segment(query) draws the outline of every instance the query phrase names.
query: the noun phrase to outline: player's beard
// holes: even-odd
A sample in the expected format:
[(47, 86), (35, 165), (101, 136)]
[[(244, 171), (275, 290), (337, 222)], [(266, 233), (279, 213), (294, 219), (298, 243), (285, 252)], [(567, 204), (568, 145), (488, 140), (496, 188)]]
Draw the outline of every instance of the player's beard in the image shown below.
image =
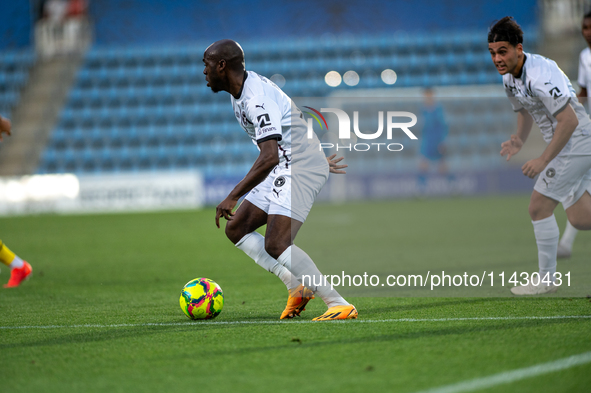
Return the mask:
[(211, 75), (210, 74), (208, 84), (209, 82), (209, 86), (214, 93), (217, 93), (223, 90), (220, 86), (222, 85), (220, 78), (214, 75)]

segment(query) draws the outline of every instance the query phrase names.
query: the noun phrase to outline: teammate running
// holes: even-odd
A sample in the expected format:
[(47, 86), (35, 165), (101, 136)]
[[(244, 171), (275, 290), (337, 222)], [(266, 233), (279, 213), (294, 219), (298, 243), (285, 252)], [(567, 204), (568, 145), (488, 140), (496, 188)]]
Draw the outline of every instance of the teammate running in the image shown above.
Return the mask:
[[(221, 40), (210, 45), (205, 51), (203, 61), (205, 78), (213, 92), (225, 91), (230, 93), (234, 113), (238, 122), (260, 150), (259, 156), (246, 176), (217, 207), (215, 220), (218, 227), (221, 216), (228, 220), (225, 230), (227, 237), (258, 264), (281, 279), (289, 291), (288, 303), (280, 318), (292, 318), (300, 315), (307, 303), (318, 294), (329, 308), (324, 314), (314, 319), (318, 321), (357, 318), (356, 308), (323, 282), (321, 273), (308, 255), (292, 242), (308, 214), (316, 197), (328, 178), (329, 172), (339, 172), (345, 165), (336, 165), (340, 159), (326, 158), (320, 148), (316, 135), (308, 139), (307, 128), (300, 111), (280, 88), (266, 78), (254, 72), (245, 70), (244, 53), (239, 44), (231, 40)], [(239, 199), (249, 193), (236, 212), (232, 212)], [(260, 235), (255, 229), (267, 224), (265, 236)]]
[(559, 238), (559, 229), (553, 212), (558, 203), (563, 203), (569, 222), (576, 228), (582, 230), (591, 230), (591, 136), (591, 121), (584, 108), (579, 102), (570, 81), (554, 61), (536, 54), (530, 54), (523, 51), (523, 32), (512, 17), (504, 17), (491, 28), (488, 35), (489, 49), (493, 62), (503, 79), (505, 90), (514, 110), (518, 113), (517, 132), (507, 141), (502, 143), (501, 155), (509, 159), (520, 151), (529, 134), (534, 120), (538, 125), (548, 145), (540, 157), (526, 162), (522, 168), (523, 174), (531, 178), (538, 176), (530, 201), (529, 212), (533, 225), (538, 251), (540, 282), (536, 286), (533, 282), (510, 289), (515, 295), (533, 295), (556, 292), (557, 288), (554, 284), (555, 279), (557, 250)]

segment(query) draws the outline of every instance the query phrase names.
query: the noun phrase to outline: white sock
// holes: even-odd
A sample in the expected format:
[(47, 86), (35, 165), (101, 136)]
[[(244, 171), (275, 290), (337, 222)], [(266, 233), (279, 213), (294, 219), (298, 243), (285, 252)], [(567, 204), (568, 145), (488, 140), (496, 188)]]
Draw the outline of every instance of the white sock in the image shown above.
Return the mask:
[[(291, 245), (281, 254), (277, 260), (284, 266), (304, 285), (319, 295), (329, 308), (342, 305), (350, 305), (347, 301), (339, 295), (337, 291), (331, 288), (330, 283), (325, 283), (324, 277), (318, 269), (313, 261), (305, 252), (295, 245)], [(302, 276), (306, 276), (304, 281)]]
[(554, 274), (556, 271), (557, 259), (557, 252), (559, 236), (559, 229), (554, 215), (550, 216), (551, 217), (536, 221), (532, 221), (538, 250), (539, 272), (541, 281), (547, 273), (549, 274), (550, 281), (554, 282)]
[(265, 238), (257, 232), (253, 232), (244, 236), (236, 245), (236, 247), (242, 250), (260, 266), (279, 277), (289, 290), (296, 288), (300, 285), (299, 281), (294, 277), (290, 271), (283, 266), (275, 259), (270, 256), (265, 250)]
[(15, 255), (15, 257), (11, 263), (10, 262), (9, 266), (11, 269), (18, 268), (22, 268), (24, 265), (24, 261), (19, 257)]
[(572, 226), (568, 220), (567, 221), (566, 226), (562, 237), (560, 241), (560, 245), (570, 250), (572, 250), (573, 245), (577, 234), (578, 234), (578, 230)]

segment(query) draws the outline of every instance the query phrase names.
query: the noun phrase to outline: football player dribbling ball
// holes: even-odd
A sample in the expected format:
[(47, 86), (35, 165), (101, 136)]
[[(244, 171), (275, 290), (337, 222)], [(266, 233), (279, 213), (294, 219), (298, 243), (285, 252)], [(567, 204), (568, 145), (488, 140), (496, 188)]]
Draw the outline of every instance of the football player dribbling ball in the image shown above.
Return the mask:
[[(217, 207), (215, 220), (219, 229), (219, 218), (224, 217), (227, 221), (225, 232), (228, 238), (259, 265), (279, 277), (289, 291), (288, 303), (280, 318), (292, 318), (300, 315), (307, 303), (317, 295), (326, 303), (328, 311), (313, 320), (321, 321), (357, 318), (357, 310), (342, 297), (324, 279), (313, 260), (301, 249), (293, 243), (297, 233), (303, 224), (318, 194), (328, 178), (329, 172), (340, 173), (345, 166), (336, 164), (341, 160), (324, 156), (317, 137), (308, 138), (306, 124), (300, 111), (283, 91), (270, 80), (252, 71), (246, 71), (243, 49), (233, 40), (220, 40), (210, 45), (204, 52), (204, 73), (208, 85), (214, 92), (225, 91), (230, 93), (233, 111), (238, 122), (260, 151), (258, 158), (244, 178)], [(263, 225), (267, 225), (265, 237), (255, 231)], [(234, 213), (238, 200), (245, 195), (245, 199)]]

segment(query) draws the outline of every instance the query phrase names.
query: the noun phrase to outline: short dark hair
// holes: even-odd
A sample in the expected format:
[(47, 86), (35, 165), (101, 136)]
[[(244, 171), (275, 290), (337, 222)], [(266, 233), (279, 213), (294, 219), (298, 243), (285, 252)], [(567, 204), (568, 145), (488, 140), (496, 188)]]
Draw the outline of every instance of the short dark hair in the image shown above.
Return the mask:
[(591, 18), (591, 10), (590, 10), (584, 15), (583, 20), (589, 18)]
[(488, 43), (503, 41), (509, 42), (512, 46), (516, 46), (523, 43), (523, 32), (521, 28), (511, 16), (507, 16), (497, 21), (489, 30), (488, 37)]

